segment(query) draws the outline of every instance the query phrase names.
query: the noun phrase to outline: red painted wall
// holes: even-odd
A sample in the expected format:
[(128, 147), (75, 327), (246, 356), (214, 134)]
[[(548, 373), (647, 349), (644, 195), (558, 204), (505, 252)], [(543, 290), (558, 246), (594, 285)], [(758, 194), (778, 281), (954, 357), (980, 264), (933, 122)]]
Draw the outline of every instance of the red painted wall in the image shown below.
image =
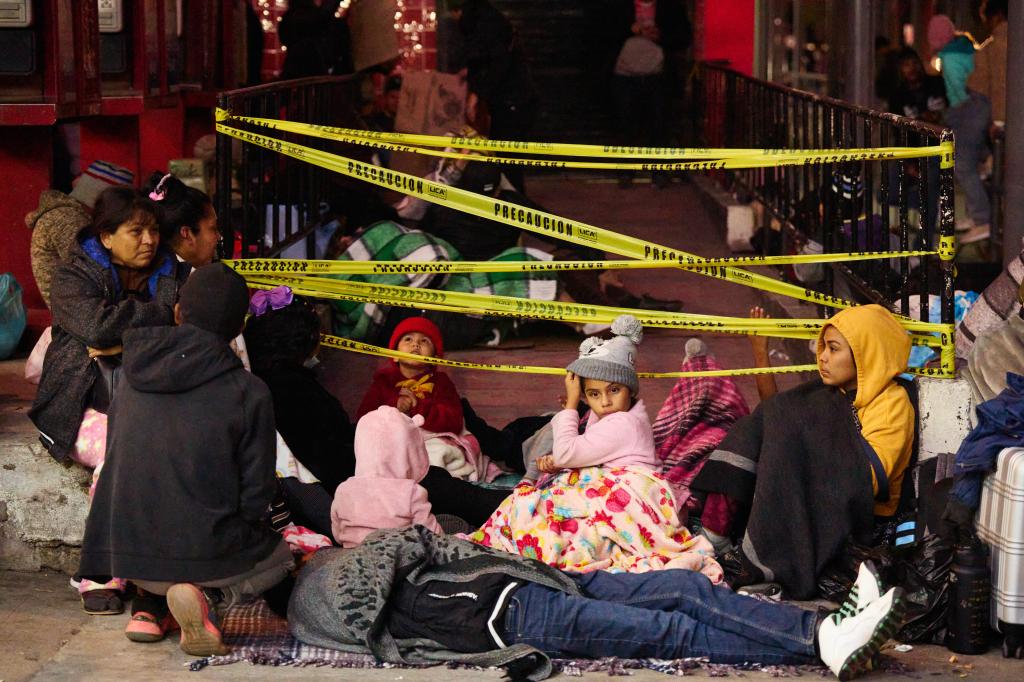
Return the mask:
[(140, 138), (139, 142), (140, 166), (140, 185), (144, 184), (150, 173), (157, 171), (167, 172), (168, 162), (172, 159), (191, 156), (191, 149), (183, 149), (185, 129), (184, 120), (184, 109), (180, 101), (176, 107), (149, 109), (142, 112), (139, 123)]
[[(0, 240), (0, 272), (12, 272), (24, 291), (24, 301), (26, 308), (45, 309), (31, 272), (30, 261), (28, 257), (32, 233), (24, 224), (24, 216), (37, 207), (40, 193), (51, 186), (52, 148), (53, 127), (25, 127), (0, 127), (0, 166), (3, 170), (4, 181), (0, 183), (0, 201), (5, 219)], [(35, 321), (30, 319), (30, 323), (36, 327)]]
[(727, 60), (733, 69), (751, 76), (753, 68), (755, 37), (755, 0), (698, 0), (695, 9), (695, 46), (697, 60)]

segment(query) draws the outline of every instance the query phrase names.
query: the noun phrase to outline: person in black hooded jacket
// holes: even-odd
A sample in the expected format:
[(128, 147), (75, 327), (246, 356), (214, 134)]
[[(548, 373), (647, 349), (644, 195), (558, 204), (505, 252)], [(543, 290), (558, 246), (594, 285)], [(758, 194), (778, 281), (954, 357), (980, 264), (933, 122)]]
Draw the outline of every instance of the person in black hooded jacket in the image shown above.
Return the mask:
[(241, 331), (249, 300), (244, 278), (219, 262), (195, 270), (182, 289), (174, 313), (177, 326), (134, 329), (123, 335), (123, 377), (111, 405), (107, 456), (87, 521), (80, 563), (80, 575), (113, 574), (132, 580), (145, 595), (135, 600), (126, 634), (132, 641), (158, 641), (175, 622), (182, 628), (181, 649), (192, 655), (224, 654), (217, 617), (218, 609), (259, 595), (285, 578), (294, 563), (286, 543), (270, 526), (267, 513), (276, 493), (274, 410), (267, 385), (244, 369), (228, 342)]

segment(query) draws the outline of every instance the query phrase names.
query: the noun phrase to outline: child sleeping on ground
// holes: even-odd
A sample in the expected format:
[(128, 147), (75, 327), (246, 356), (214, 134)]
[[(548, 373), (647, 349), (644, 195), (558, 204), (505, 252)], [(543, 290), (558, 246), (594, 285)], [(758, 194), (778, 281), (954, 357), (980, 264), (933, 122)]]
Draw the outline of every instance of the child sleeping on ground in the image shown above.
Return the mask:
[[(357, 412), (359, 418), (383, 405), (394, 407), (403, 414), (422, 417), (421, 430), (431, 465), (445, 468), (453, 477), (473, 481), (489, 481), (501, 474), (500, 470), (482, 454), (477, 439), (465, 428), (461, 401), (454, 385), (445, 373), (431, 364), (403, 359), (390, 362), (375, 373), (370, 387), (364, 397)], [(390, 349), (426, 357), (443, 357), (444, 345), (440, 329), (425, 317), (412, 317), (402, 321), (394, 330), (389, 345)]]
[[(703, 537), (695, 538), (679, 523), (676, 500), (667, 481), (655, 472), (657, 466), (652, 429), (643, 401), (638, 399), (639, 385), (635, 368), (636, 348), (642, 337), (642, 327), (633, 316), (623, 315), (616, 319), (611, 330), (617, 335), (608, 341), (592, 338), (583, 341), (579, 358), (567, 367), (565, 407), (552, 419), (553, 453), (538, 459), (537, 467), (547, 474), (536, 483), (526, 478), (470, 539), (479, 544), (534, 558), (566, 571), (588, 572), (601, 569), (636, 572), (668, 568), (699, 570), (716, 583), (722, 581), (722, 569), (714, 559), (710, 543)], [(579, 433), (579, 414), (575, 409), (582, 396), (591, 410), (584, 433)]]
[(421, 415), (409, 417), (392, 407), (382, 406), (360, 418), (356, 427), (355, 442), (356, 464), (355, 474), (338, 486), (331, 509), (331, 525), (335, 540), (345, 548), (356, 547), (372, 531), (384, 528), (399, 528), (419, 524), (436, 533), (443, 532), (432, 512), (427, 492), (419, 483), (426, 475), (430, 466), (419, 428), (424, 423)]

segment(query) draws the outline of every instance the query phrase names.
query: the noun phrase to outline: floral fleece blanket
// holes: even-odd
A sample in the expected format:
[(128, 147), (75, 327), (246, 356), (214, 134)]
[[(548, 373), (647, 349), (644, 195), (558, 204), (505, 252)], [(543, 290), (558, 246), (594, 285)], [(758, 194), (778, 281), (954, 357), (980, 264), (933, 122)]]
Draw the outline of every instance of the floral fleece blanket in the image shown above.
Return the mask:
[(632, 466), (609, 468), (597, 466), (564, 471), (552, 477), (543, 478), (536, 484), (526, 481), (518, 485), (481, 528), (467, 538), (482, 545), (537, 559), (560, 569), (576, 572), (603, 570), (632, 572), (676, 568), (701, 571), (716, 583), (722, 580), (722, 569), (714, 559), (713, 549), (705, 538), (692, 536), (679, 522), (675, 497), (665, 478), (645, 468)]

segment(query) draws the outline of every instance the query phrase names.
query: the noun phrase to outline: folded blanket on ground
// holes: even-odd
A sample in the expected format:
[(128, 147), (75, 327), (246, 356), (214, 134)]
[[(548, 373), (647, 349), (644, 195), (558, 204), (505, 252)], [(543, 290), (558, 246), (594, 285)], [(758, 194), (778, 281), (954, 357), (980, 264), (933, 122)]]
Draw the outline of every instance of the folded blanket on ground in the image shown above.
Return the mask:
[(724, 494), (743, 504), (750, 511), (741, 545), (745, 557), (763, 571), (767, 580), (781, 583), (789, 596), (802, 600), (816, 595), (816, 576), (842, 549), (848, 536), (867, 544), (873, 528), (873, 494), (871, 474), (862, 436), (854, 421), (850, 400), (839, 390), (825, 386), (818, 378), (766, 400), (749, 416), (737, 422), (691, 484), (691, 489)]

